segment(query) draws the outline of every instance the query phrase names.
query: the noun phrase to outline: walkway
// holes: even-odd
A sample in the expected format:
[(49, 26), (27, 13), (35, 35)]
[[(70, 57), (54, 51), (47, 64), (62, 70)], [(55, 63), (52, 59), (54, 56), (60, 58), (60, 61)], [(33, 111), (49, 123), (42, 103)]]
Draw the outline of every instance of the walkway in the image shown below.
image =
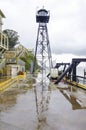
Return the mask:
[(22, 83), (16, 84), (1, 94), (0, 95), (0, 130), (86, 130), (86, 91), (61, 83), (57, 85), (53, 85), (53, 83), (49, 83), (48, 79), (41, 80), (41, 75), (40, 73), (37, 77), (33, 78), (34, 77), (28, 78), (27, 76), (27, 81)]

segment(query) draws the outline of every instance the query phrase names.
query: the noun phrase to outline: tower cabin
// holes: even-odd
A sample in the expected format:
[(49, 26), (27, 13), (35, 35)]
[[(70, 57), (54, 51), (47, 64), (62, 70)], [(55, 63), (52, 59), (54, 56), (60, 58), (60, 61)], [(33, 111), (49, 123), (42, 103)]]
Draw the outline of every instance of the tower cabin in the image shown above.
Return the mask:
[(49, 21), (50, 16), (49, 11), (48, 11), (44, 9), (41, 9), (37, 11), (36, 18), (36, 22), (39, 23), (48, 23)]
[(6, 34), (4, 34), (2, 30), (2, 26), (3, 24), (2, 19), (6, 17), (5, 16), (1, 10), (0, 11), (0, 54), (1, 54), (6, 50), (8, 50), (8, 36), (7, 38)]

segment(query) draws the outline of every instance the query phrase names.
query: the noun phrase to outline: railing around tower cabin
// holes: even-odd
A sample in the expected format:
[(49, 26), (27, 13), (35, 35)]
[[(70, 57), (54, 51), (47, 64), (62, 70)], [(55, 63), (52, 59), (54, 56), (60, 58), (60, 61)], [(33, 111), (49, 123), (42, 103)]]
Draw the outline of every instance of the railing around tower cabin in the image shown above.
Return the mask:
[(7, 50), (8, 50), (8, 37), (0, 31), (0, 48)]

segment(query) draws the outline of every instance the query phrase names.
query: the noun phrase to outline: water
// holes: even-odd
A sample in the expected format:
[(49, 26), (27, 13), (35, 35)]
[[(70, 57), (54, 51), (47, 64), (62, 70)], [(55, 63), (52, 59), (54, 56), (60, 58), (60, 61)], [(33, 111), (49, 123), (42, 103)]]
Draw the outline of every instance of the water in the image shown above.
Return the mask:
[[(77, 74), (76, 75), (84, 77), (84, 69), (86, 68), (82, 67), (78, 66), (80, 67), (77, 67)], [(79, 78), (78, 76), (78, 80), (81, 84), (85, 84), (86, 86), (86, 79), (82, 78)]]
[[(51, 84), (44, 74), (43, 75), (39, 74), (38, 76), (34, 78), (30, 78), (30, 80), (25, 83), (22, 83), (16, 84), (9, 89), (4, 92), (5, 93), (0, 94), (0, 130), (86, 130), (86, 91), (71, 86), (63, 83), (62, 82), (57, 85), (54, 85), (52, 81)], [(43, 77), (44, 76), (43, 80), (41, 77)]]
[(85, 77), (84, 76), (84, 68), (82, 67), (77, 67), (77, 75)]

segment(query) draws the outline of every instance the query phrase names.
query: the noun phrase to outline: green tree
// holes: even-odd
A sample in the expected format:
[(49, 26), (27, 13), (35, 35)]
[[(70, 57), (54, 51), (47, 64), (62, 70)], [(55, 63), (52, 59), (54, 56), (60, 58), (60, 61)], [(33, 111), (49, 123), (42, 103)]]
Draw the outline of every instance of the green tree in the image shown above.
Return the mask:
[(7, 29), (2, 32), (5, 33), (8, 37), (9, 45), (9, 49), (13, 48), (15, 45), (19, 44), (19, 36), (17, 32), (13, 30)]
[(29, 69), (30, 70), (31, 65), (31, 61), (32, 63), (34, 59), (34, 55), (33, 54), (28, 52), (29, 53), (25, 53), (25, 54), (22, 58), (21, 56), (21, 61), (22, 59), (25, 63), (25, 67), (27, 71)]
[[(31, 62), (34, 62), (34, 54), (29, 52), (28, 53), (24, 53), (26, 54), (22, 57), (21, 56), (21, 61), (22, 59), (25, 63), (25, 66), (26, 70), (30, 70), (31, 68)], [(36, 69), (39, 69), (38, 63), (36, 61)]]

